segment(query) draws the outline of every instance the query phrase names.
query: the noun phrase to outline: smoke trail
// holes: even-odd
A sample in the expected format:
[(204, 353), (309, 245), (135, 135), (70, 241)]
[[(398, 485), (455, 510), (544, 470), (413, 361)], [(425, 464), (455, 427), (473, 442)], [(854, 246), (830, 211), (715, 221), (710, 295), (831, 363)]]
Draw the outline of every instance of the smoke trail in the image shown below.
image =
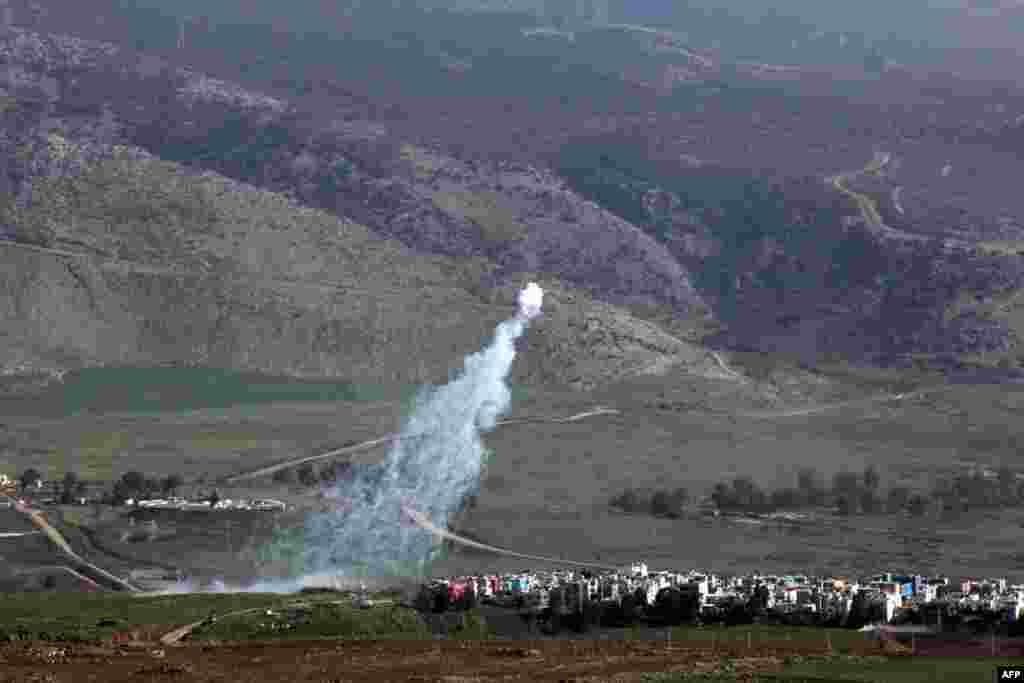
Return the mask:
[(348, 577), (414, 575), (425, 573), (438, 548), (431, 534), (401, 518), (401, 504), (408, 504), (440, 528), (447, 528), (449, 516), (458, 508), (466, 496), (478, 490), (483, 449), (479, 434), (493, 429), (499, 416), (508, 410), (511, 397), (506, 381), (515, 356), (514, 341), (523, 334), (528, 322), (540, 313), (543, 291), (532, 282), (519, 295), (519, 311), (515, 317), (498, 325), (492, 344), (466, 357), (461, 374), (445, 385), (421, 392), (380, 468), (356, 471), (353, 477), (334, 486), (327, 494), (339, 503), (333, 511), (309, 515), (306, 524), (304, 562), (306, 574), (340, 574)]

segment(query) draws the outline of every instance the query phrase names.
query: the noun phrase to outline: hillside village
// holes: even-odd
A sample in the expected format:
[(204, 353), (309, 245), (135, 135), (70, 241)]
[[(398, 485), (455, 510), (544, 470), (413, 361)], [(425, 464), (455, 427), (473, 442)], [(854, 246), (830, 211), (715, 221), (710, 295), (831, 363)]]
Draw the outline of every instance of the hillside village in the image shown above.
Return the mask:
[(1005, 578), (951, 580), (947, 577), (882, 573), (857, 579), (800, 574), (732, 576), (702, 571), (650, 570), (645, 562), (634, 563), (628, 570), (599, 572), (527, 570), (510, 574), (461, 576), (437, 579), (422, 588), (419, 607), (437, 612), (474, 607), (478, 602), (520, 609), (522, 614), (534, 616), (548, 633), (556, 632), (564, 625), (581, 632), (589, 626), (623, 626), (645, 621), (650, 624), (713, 623), (778, 623), (827, 627), (845, 626), (871, 630), (887, 624), (891, 631), (926, 633), (951, 632), (985, 633), (996, 630), (1016, 633), (1024, 605), (1024, 585), (1009, 585)]

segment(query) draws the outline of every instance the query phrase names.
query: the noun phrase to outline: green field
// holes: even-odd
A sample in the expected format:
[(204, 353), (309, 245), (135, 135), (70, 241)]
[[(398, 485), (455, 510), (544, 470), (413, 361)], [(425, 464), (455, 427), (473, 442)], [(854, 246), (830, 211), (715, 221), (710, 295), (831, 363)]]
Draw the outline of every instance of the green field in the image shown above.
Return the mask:
[(164, 624), (171, 628), (200, 620), (210, 615), (253, 607), (277, 605), (287, 598), (281, 595), (267, 594), (205, 594), (146, 596), (136, 596), (125, 594), (61, 593), (29, 593), (7, 594), (0, 605), (0, 630), (10, 637), (47, 639), (74, 636), (86, 639), (105, 638), (118, 631), (145, 625)]
[[(742, 680), (754, 683), (936, 683), (948, 681), (963, 683), (991, 681), (996, 666), (1010, 663), (1006, 658), (972, 657), (870, 657), (838, 655), (834, 656), (788, 657), (781, 671), (758, 673)], [(724, 659), (719, 671), (707, 673), (681, 672), (644, 674), (642, 683), (731, 683), (740, 680), (730, 661)]]
[(429, 635), (426, 626), (413, 610), (406, 608), (383, 606), (365, 610), (352, 606), (350, 600), (342, 599), (331, 601), (320, 601), (306, 605), (304, 600), (292, 600), (287, 607), (259, 611), (218, 620), (193, 632), (192, 638), (198, 640), (297, 639), (303, 640), (325, 638), (367, 639), (386, 638), (423, 638)]
[(86, 368), (66, 376), (63, 386), (57, 385), (65, 414), (71, 415), (84, 411), (106, 410), (132, 412), (156, 412), (193, 410), (282, 401), (357, 401), (384, 400), (390, 396), (381, 386), (341, 381), (310, 381), (214, 368), (176, 368), (170, 367), (130, 368), (107, 367), (103, 368)]
[(814, 658), (791, 664), (786, 668), (784, 681), (803, 676), (808, 680), (856, 681), (863, 683), (930, 683), (942, 681), (954, 681), (966, 683), (973, 681), (986, 682), (991, 680), (996, 666), (1010, 663), (1009, 658), (987, 657), (890, 657), (886, 658)]
[[(246, 593), (158, 595), (98, 594), (64, 592), (7, 594), (0, 607), (0, 637), (24, 639), (102, 639), (120, 631), (143, 626), (164, 626), (168, 630), (205, 619), (243, 610), (259, 609), (255, 616), (229, 617), (195, 633), (197, 637), (207, 638), (288, 637), (312, 638), (321, 637), (417, 637), (425, 633), (425, 627), (410, 609), (386, 606), (367, 610), (352, 609), (348, 595), (336, 593), (292, 594)], [(265, 610), (281, 615), (298, 610), (310, 617), (299, 629), (274, 631), (260, 626), (270, 621)]]
[(783, 646), (787, 643), (829, 646), (837, 652), (843, 652), (865, 642), (866, 636), (862, 633), (850, 629), (792, 626), (756, 625), (728, 627), (719, 626), (703, 627), (672, 627), (671, 638), (673, 642), (698, 644), (702, 643), (711, 646), (715, 644), (750, 644), (751, 648), (756, 651), (759, 645)]
[[(186, 367), (97, 367), (68, 372), (62, 382), (51, 382), (32, 395), (20, 396), (2, 407), (19, 415), (58, 413), (66, 417), (87, 413), (119, 412), (136, 413), (160, 413), (225, 408), (242, 405), (256, 405), (277, 402), (359, 401), (410, 400), (420, 387), (413, 384), (382, 385), (331, 379), (306, 379), (218, 368)], [(520, 400), (527, 390), (523, 387), (512, 387), (513, 399)]]

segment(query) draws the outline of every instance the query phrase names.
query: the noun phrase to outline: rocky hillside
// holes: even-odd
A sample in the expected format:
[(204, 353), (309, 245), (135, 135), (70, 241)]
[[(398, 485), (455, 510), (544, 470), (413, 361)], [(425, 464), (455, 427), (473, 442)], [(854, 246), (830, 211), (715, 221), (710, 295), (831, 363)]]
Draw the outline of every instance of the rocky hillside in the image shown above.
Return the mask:
[[(635, 292), (656, 297), (659, 284), (680, 304), (693, 298), (684, 272), (642, 233), (560, 188), (555, 179), (528, 168), (503, 169), (504, 191), (474, 187), (478, 177), (414, 148), (398, 148), (395, 162), (408, 165), (409, 173), (387, 176), (359, 170), (346, 156), (329, 157), (327, 145), (308, 140), (288, 162), (256, 166), (282, 173), (265, 184), (289, 190), (291, 197), (162, 158), (132, 143), (153, 134), (160, 113), (115, 97), (124, 79), (165, 89), (183, 126), (197, 119), (212, 127), (217, 116), (269, 130), (289, 112), (283, 104), (204, 77), (139, 63), (129, 72), (112, 46), (15, 31), (0, 48), (7, 70), (2, 130), (8, 194), (4, 209), (5, 241), (0, 243), (4, 367), (64, 369), (85, 364), (195, 363), (300, 375), (340, 377), (366, 381), (426, 381), (439, 379), (515, 308), (512, 275), (538, 277), (551, 291), (544, 320), (527, 342), (533, 349), (517, 367), (518, 381), (566, 383), (581, 388), (638, 371), (658, 371), (680, 362), (698, 372), (714, 373), (718, 363), (697, 348), (611, 305), (599, 303), (574, 283), (590, 283), (598, 293), (629, 297)], [(356, 214), (362, 221), (388, 215), (393, 234), (432, 256), (350, 220), (304, 205), (328, 179), (343, 180), (410, 216), (395, 216), (375, 202)], [(79, 92), (106, 94), (96, 106), (74, 102)], [(360, 126), (350, 126), (343, 140), (358, 148)], [(476, 236), (461, 243), (443, 238), (460, 230)], [(573, 218), (573, 210), (605, 222), (594, 226)], [(182, 149), (172, 130), (161, 150)], [(566, 231), (564, 240), (550, 236), (557, 228)], [(136, 112), (131, 120), (118, 115), (118, 110)], [(290, 143), (273, 150), (287, 155)]]
[(453, 256), (479, 256), (498, 263), (502, 277), (529, 270), (548, 271), (607, 300), (664, 304), (682, 312), (700, 303), (685, 269), (659, 244), (640, 230), (573, 193), (555, 176), (526, 165), (464, 163), (418, 147), (400, 144), (381, 126), (359, 121), (319, 121), (295, 111), (286, 104), (142, 55), (130, 55), (110, 44), (79, 41), (15, 30), (0, 48), (0, 57), (21, 81), (35, 79), (51, 115), (63, 118), (106, 117), (119, 139), (158, 155), (264, 187), (361, 222), (379, 234), (396, 238), (414, 249)]
[[(365, 226), (375, 236), (459, 266), (458, 287), (489, 306), (528, 276), (552, 278), (589, 299), (621, 307), (690, 341), (724, 322), (722, 333), (704, 340), (721, 348), (788, 352), (812, 364), (828, 354), (883, 362), (1018, 363), (1024, 318), (1016, 308), (1024, 274), (1013, 234), (997, 245), (995, 232), (980, 243), (979, 201), (970, 205), (971, 240), (943, 241), (951, 232), (931, 208), (916, 218), (898, 216), (888, 200), (862, 176), (848, 179), (846, 188), (878, 206), (884, 230), (851, 197), (787, 163), (828, 151), (827, 166), (852, 168), (861, 145), (833, 144), (822, 115), (795, 128), (791, 111), (800, 93), (718, 85), (671, 96), (683, 103), (697, 97), (717, 124), (736, 128), (736, 135), (677, 136), (680, 130), (706, 126), (699, 121), (650, 130), (651, 117), (665, 125), (664, 105), (643, 99), (629, 116), (613, 110), (601, 118), (617, 132), (582, 136), (560, 146), (553, 173), (538, 162), (474, 160), (475, 136), (458, 156), (430, 143), (395, 132), (416, 129), (418, 118), (435, 118), (424, 100), (368, 100), (321, 76), (325, 55), (298, 54), (294, 37), (280, 39), (303, 67), (321, 66), (302, 86), (324, 94), (320, 99), (263, 95), (180, 66), (173, 57), (158, 57), (115, 44), (14, 29), (0, 41), (0, 61), (5, 65), (8, 101), (2, 141), (7, 160), (0, 178), (12, 199), (8, 232), (23, 242), (61, 247), (80, 239), (50, 219), (29, 216), (34, 179), (57, 177), (61, 166), (42, 143), (52, 131), (90, 155), (92, 147), (118, 144), (200, 172), (211, 172)], [(919, 212), (914, 202), (950, 194), (940, 188), (921, 191), (921, 175), (907, 163), (897, 176), (908, 215)], [(801, 149), (789, 132), (815, 126), (830, 143)], [(727, 162), (675, 154), (695, 139)], [(530, 136), (543, 141), (581, 111), (559, 107), (559, 122)], [(668, 167), (639, 142), (647, 136), (674, 156)], [(745, 159), (778, 165), (780, 178), (738, 165)], [(470, 106), (453, 80), (445, 86), (455, 107)], [(489, 123), (489, 136), (503, 138), (507, 116)], [(923, 238), (903, 243), (889, 239), (889, 228)], [(777, 147), (753, 160), (750, 149), (774, 141)], [(765, 120), (752, 126), (737, 119), (764, 110)], [(638, 152), (654, 162), (644, 169), (629, 159)], [(279, 81), (260, 76), (269, 88), (280, 94)], [(909, 158), (925, 158), (930, 142)], [(466, 111), (466, 121), (484, 116), (478, 111)]]

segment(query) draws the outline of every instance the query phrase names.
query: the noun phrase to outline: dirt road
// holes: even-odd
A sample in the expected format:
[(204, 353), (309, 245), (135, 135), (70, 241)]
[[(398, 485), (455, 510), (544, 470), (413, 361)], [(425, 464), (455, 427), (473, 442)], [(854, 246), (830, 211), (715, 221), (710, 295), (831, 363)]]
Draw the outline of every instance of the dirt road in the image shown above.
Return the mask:
[[(379, 438), (369, 440), (324, 453), (293, 459), (273, 465), (234, 475), (225, 478), (225, 483), (236, 483), (240, 481), (258, 478), (271, 475), (280, 470), (297, 466), (301, 464), (344, 455), (348, 455), (371, 450), (379, 446), (389, 444), (400, 438), (400, 434), (392, 433)], [(569, 423), (590, 417), (611, 414), (619, 414), (620, 411), (602, 407), (596, 408), (564, 418), (547, 418), (541, 417), (506, 419), (497, 421), (496, 426), (505, 426), (514, 424), (535, 423)], [(411, 439), (417, 437), (414, 435), (404, 438)]]
[(436, 537), (450, 540), (461, 545), (501, 555), (529, 560), (597, 569), (604, 569), (614, 571), (623, 571), (626, 567), (602, 564), (595, 562), (585, 562), (525, 554), (482, 543), (469, 539), (436, 526), (423, 514), (410, 507), (403, 506), (402, 511), (405, 516), (421, 528), (431, 533)]
[(11, 502), (14, 509), (27, 517), (30, 522), (35, 526), (68, 558), (71, 569), (74, 573), (84, 574), (94, 583), (99, 583), (109, 588), (133, 592), (139, 592), (139, 588), (87, 561), (76, 553), (59, 531), (52, 526), (41, 512), (27, 507), (5, 495), (1, 497)]

